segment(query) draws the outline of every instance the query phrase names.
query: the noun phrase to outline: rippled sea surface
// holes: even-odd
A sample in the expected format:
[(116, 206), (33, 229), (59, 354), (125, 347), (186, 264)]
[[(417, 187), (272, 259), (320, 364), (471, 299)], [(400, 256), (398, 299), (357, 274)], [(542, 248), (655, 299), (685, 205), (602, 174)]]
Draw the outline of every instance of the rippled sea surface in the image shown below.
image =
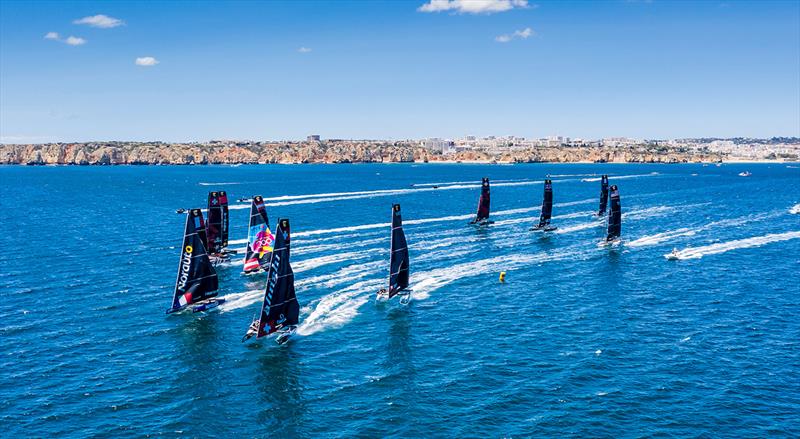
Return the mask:
[[(333, 437), (716, 436), (800, 436), (800, 216), (788, 213), (800, 200), (800, 171), (796, 164), (686, 165), (402, 165), (340, 165), (149, 167), (0, 167), (2, 226), (0, 265), (0, 414), (5, 436)], [(260, 305), (263, 276), (242, 276), (240, 259), (218, 269), (225, 305), (208, 313), (165, 316), (173, 290), (184, 221), (177, 207), (203, 207), (209, 190), (227, 190), (230, 198), (265, 196), (272, 226), (281, 216), (292, 220), (292, 257), (301, 309), (301, 327), (289, 343), (278, 347), (271, 338), (245, 345), (239, 341)], [(413, 301), (407, 306), (374, 303), (374, 292), (386, 283), (391, 203), (401, 203), (410, 250)], [(612, 249), (597, 246), (605, 230), (596, 217), (600, 172), (620, 187), (623, 213), (623, 244)], [(544, 176), (553, 178), (557, 232), (544, 236), (527, 231), (539, 214)], [(492, 178), (492, 226), (478, 230), (466, 224), (476, 207), (480, 177)], [(243, 247), (249, 204), (231, 203), (231, 248)], [(662, 257), (677, 247), (680, 260)], [(499, 271), (507, 271), (506, 284), (498, 283)]]

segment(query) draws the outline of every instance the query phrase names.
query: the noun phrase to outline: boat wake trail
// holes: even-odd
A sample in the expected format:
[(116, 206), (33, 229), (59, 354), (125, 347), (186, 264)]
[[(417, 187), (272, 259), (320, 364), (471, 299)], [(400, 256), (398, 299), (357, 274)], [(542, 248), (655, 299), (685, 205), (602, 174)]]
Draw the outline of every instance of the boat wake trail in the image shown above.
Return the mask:
[(655, 245), (665, 241), (669, 241), (675, 238), (689, 236), (694, 236), (700, 229), (681, 228), (673, 231), (669, 231), (645, 236), (626, 243), (626, 247), (641, 247)]
[(238, 182), (199, 182), (198, 184), (202, 186), (212, 186), (231, 185), (239, 185), (244, 183)]
[[(639, 210), (635, 210), (628, 212), (622, 214), (622, 218), (631, 219), (641, 219), (661, 216), (676, 209), (674, 206), (657, 206)], [(605, 227), (605, 224), (601, 218), (593, 221), (565, 227), (560, 227), (554, 232), (558, 234), (565, 234), (588, 229), (600, 227), (601, 228)]]
[(338, 328), (351, 321), (358, 313), (359, 308), (373, 297), (375, 292), (385, 284), (384, 279), (373, 279), (360, 282), (320, 299), (307, 316), (303, 320), (297, 330), (297, 334), (307, 336), (329, 328)]
[(683, 249), (676, 254), (677, 259), (698, 259), (704, 256), (724, 253), (732, 250), (759, 247), (771, 243), (785, 241), (800, 238), (800, 231), (794, 231), (790, 232), (773, 234), (742, 239), (699, 247)]
[[(612, 180), (627, 179), (634, 178), (649, 177), (659, 175), (659, 172), (653, 172), (649, 174), (626, 175), (620, 176), (611, 176), (610, 179)], [(595, 178), (584, 178), (580, 180), (583, 182), (600, 182), (602, 177), (597, 177)]]
[[(297, 232), (292, 235), (295, 237), (303, 237), (328, 234), (339, 234), (343, 232), (361, 231), (371, 229), (388, 228), (392, 225), (388, 223), (379, 223), (333, 228)], [(409, 220), (404, 221), (404, 226), (417, 225), (441, 222), (470, 220), (475, 217), (475, 212), (467, 214)], [(535, 207), (512, 209), (494, 212), (491, 213), (492, 217), (499, 216), (505, 216), (531, 212), (540, 210), (538, 206)], [(576, 205), (596, 202), (595, 198), (554, 204), (554, 207), (566, 207)]]
[[(415, 193), (438, 191), (470, 189), (470, 190), (479, 189), (481, 186), (479, 182), (471, 182), (468, 184), (454, 184), (435, 187), (431, 186), (427, 187), (419, 187), (396, 189), (384, 189), (378, 190), (311, 194), (301, 195), (286, 195), (268, 198), (264, 199), (268, 207), (276, 207), (303, 204), (312, 204), (326, 202), (341, 201), (377, 197), (403, 195)], [(543, 180), (521, 180), (519, 181), (510, 181), (497, 183), (493, 182), (491, 187), (511, 187), (535, 185), (543, 184)], [(232, 209), (240, 209), (249, 208), (249, 204), (229, 206)], [(616, 178), (626, 178), (641, 177), (640, 176), (624, 176)], [(563, 182), (571, 180), (556, 180), (553, 182)]]
[(373, 248), (361, 251), (334, 254), (302, 260), (294, 264), (294, 272), (298, 273), (322, 266), (349, 260), (356, 260), (368, 257), (369, 256), (379, 254), (384, 252), (388, 253), (388, 249)]
[(772, 217), (779, 216), (778, 212), (755, 215), (750, 215), (737, 218), (726, 219), (712, 222), (702, 226), (694, 228), (682, 228), (671, 231), (663, 232), (651, 235), (647, 235), (632, 241), (626, 243), (626, 247), (642, 247), (656, 245), (666, 241), (670, 241), (676, 238), (693, 236), (700, 232), (719, 227), (731, 227), (763, 220)]

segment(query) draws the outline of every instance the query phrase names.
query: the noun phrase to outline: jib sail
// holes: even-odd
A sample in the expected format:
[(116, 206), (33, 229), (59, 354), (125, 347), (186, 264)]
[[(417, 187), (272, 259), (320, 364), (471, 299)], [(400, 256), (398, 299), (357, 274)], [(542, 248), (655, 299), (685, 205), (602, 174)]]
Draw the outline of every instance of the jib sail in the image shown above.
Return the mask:
[(388, 294), (390, 298), (409, 286), (409, 255), (406, 238), (402, 226), (402, 222), (400, 204), (393, 204), (392, 209), (392, 224), (390, 250), (390, 270)]
[(185, 229), (172, 305), (168, 312), (174, 312), (199, 301), (217, 296), (218, 280), (217, 274), (210, 261), (205, 248), (204, 240), (199, 232), (204, 230), (203, 217), (200, 209), (191, 209), (187, 215)]
[(207, 241), (207, 248), (210, 253), (221, 253), (228, 243), (228, 204), (226, 192), (222, 191), (215, 191), (208, 194), (208, 220), (206, 229)]
[(255, 196), (251, 203), (247, 246), (245, 254), (244, 272), (253, 272), (261, 269), (265, 269), (269, 263), (273, 249), (274, 237), (270, 230), (266, 208), (262, 196)]
[(275, 246), (271, 255), (264, 298), (258, 323), (257, 337), (262, 337), (284, 328), (298, 324), (299, 318), (299, 305), (295, 296), (294, 275), (289, 261), (290, 253), (290, 228), (288, 219), (280, 219), (275, 234)]
[(544, 182), (544, 192), (542, 205), (538, 228), (542, 228), (550, 224), (552, 214), (553, 200), (552, 181), (548, 179)]
[(607, 242), (621, 236), (621, 207), (618, 189), (616, 185), (612, 185), (610, 188), (610, 209), (608, 219), (608, 229)]
[(601, 180), (601, 184), (600, 203), (599, 207), (598, 216), (602, 216), (605, 214), (608, 202), (608, 192), (609, 188), (608, 183), (608, 175), (602, 175)]
[(489, 179), (486, 177), (482, 178), (481, 193), (479, 200), (477, 214), (475, 220), (472, 222), (479, 222), (488, 219), (490, 214), (490, 190)]

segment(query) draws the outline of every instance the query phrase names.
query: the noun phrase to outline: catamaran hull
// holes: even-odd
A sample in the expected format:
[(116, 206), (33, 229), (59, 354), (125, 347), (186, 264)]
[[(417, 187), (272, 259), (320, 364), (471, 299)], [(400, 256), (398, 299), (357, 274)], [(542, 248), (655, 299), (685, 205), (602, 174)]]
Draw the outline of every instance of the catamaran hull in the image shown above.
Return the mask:
[(486, 226), (492, 224), (494, 224), (494, 221), (487, 220), (484, 220), (480, 221), (474, 221), (469, 223), (470, 225), (481, 226)]
[(600, 247), (615, 248), (620, 246), (622, 242), (619, 238), (615, 238), (611, 240), (604, 240), (597, 244)]
[(210, 301), (193, 306), (192, 309), (193, 313), (201, 312), (206, 311), (213, 309), (217, 307), (226, 301), (225, 299), (215, 299)]
[(542, 232), (549, 232), (557, 230), (557, 226), (549, 226), (541, 227), (535, 226), (528, 230), (531, 230), (529, 231)]
[(281, 345), (286, 343), (289, 339), (292, 334), (296, 331), (296, 326), (292, 326), (278, 333), (275, 340), (277, 344)]
[(387, 302), (394, 297), (399, 297), (399, 304), (404, 305), (410, 303), (411, 297), (411, 290), (407, 289), (400, 292), (391, 297), (390, 298), (386, 289), (382, 289), (377, 292), (376, 297), (376, 302)]

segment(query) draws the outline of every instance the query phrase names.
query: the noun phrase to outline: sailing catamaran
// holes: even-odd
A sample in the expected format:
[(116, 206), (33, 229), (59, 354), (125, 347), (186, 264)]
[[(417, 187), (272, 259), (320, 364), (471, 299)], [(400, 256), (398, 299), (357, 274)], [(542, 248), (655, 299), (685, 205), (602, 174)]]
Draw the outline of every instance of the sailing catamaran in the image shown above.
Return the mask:
[(200, 209), (191, 209), (187, 215), (181, 256), (179, 263), (176, 283), (171, 308), (167, 310), (167, 314), (179, 311), (191, 305), (194, 312), (202, 311), (213, 308), (224, 302), (225, 299), (217, 299), (218, 279), (217, 274), (210, 261), (205, 248), (205, 231), (203, 217)]
[(550, 224), (552, 215), (553, 201), (552, 180), (546, 179), (544, 183), (544, 192), (539, 223), (530, 229), (532, 231), (542, 231), (546, 232), (555, 230), (558, 228)]
[(248, 240), (245, 255), (243, 271), (246, 273), (265, 271), (270, 261), (271, 254), (273, 249), (274, 237), (270, 230), (268, 218), (264, 202), (262, 196), (255, 196), (252, 200), (250, 210), (250, 217), (248, 231)]
[(488, 219), (490, 214), (490, 186), (488, 177), (484, 177), (482, 180), (481, 190), (476, 217), (469, 223), (481, 226), (495, 223)]
[(618, 242), (621, 235), (621, 207), (618, 189), (616, 185), (612, 185), (610, 188), (610, 209), (608, 217), (608, 221), (607, 236), (605, 242), (608, 243)]
[(234, 252), (227, 250), (229, 225), (228, 204), (227, 195), (225, 191), (214, 191), (208, 193), (208, 220), (206, 224), (206, 229), (207, 247), (210, 259), (214, 265), (231, 260), (229, 254)]
[(603, 218), (605, 214), (608, 202), (608, 175), (602, 175), (601, 180), (601, 185), (600, 202), (598, 214), (598, 217)]
[(392, 209), (391, 239), (390, 244), (390, 271), (388, 288), (379, 290), (376, 297), (381, 300), (387, 300), (397, 295), (401, 295), (400, 304), (407, 304), (410, 300), (410, 290), (406, 290), (409, 284), (409, 255), (407, 243), (402, 226), (401, 208), (399, 204), (393, 204)]
[(265, 290), (259, 317), (253, 321), (242, 339), (243, 342), (255, 335), (257, 339), (277, 332), (276, 342), (280, 344), (286, 342), (291, 334), (296, 330), (299, 320), (299, 305), (296, 298), (293, 271), (290, 265), (290, 228), (288, 219), (279, 219), (275, 235), (274, 249), (271, 254)]

